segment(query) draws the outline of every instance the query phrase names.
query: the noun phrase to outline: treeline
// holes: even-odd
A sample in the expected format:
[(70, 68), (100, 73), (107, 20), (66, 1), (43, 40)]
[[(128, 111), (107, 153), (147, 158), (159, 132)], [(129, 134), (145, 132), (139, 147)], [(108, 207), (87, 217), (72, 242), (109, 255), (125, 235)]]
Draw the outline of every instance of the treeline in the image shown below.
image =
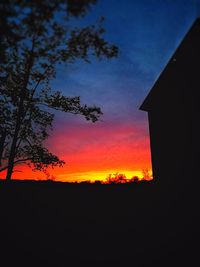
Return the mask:
[[(143, 171), (142, 169), (142, 177), (134, 176), (131, 178), (127, 178), (125, 174), (120, 173), (110, 174), (107, 176), (105, 180), (97, 180), (99, 179), (92, 181), (94, 180), (89, 180), (73, 182), (76, 184), (122, 184), (133, 183), (137, 183), (143, 181), (149, 181), (153, 179), (152, 175), (148, 169), (144, 169)], [(56, 180), (55, 178), (54, 182)]]

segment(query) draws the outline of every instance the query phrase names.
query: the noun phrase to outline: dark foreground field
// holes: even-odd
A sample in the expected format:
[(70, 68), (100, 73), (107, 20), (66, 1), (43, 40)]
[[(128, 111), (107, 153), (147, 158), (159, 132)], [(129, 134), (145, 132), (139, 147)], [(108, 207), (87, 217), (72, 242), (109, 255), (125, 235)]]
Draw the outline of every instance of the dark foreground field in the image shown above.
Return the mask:
[(0, 262), (0, 266), (43, 266), (56, 266), (60, 267), (69, 266), (126, 266), (183, 266), (200, 266), (199, 255), (199, 196), (191, 188), (165, 187), (154, 182), (148, 182), (120, 185), (86, 185), (43, 182), (14, 181), (10, 183), (0, 182)]

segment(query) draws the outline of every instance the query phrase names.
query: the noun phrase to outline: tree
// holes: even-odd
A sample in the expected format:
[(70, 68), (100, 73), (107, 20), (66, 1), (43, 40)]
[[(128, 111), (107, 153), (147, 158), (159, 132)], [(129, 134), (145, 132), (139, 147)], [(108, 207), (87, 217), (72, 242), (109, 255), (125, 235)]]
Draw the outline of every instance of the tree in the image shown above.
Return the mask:
[(143, 177), (141, 178), (144, 180), (148, 180), (146, 181), (151, 180), (153, 179), (151, 174), (150, 173), (149, 169), (147, 168), (146, 168), (142, 170)]
[(111, 184), (117, 184), (126, 183), (127, 181), (126, 175), (124, 174), (118, 173), (116, 173), (114, 174), (113, 175), (111, 174), (110, 173), (106, 179), (106, 183)]
[(102, 114), (101, 108), (94, 106), (89, 106), (81, 104), (80, 97), (70, 97), (64, 96), (61, 92), (53, 90), (50, 85), (50, 81), (56, 76), (56, 68), (58, 64), (67, 63), (73, 63), (79, 58), (89, 63), (92, 56), (99, 58), (111, 58), (117, 56), (118, 48), (114, 45), (110, 45), (102, 36), (105, 30), (102, 26), (103, 20), (98, 21), (95, 25), (84, 26), (79, 28), (70, 23), (70, 19), (84, 17), (90, 6), (96, 2), (95, 0), (59, 0), (49, 1), (45, 0), (41, 1), (32, 0), (28, 1), (24, 0), (13, 0), (7, 1), (3, 0), (0, 4), (0, 16), (3, 27), (0, 26), (0, 99), (1, 103), (0, 130), (0, 159), (1, 167), (0, 171), (7, 170), (6, 179), (10, 181), (15, 165), (21, 163), (27, 163), (37, 170), (44, 170), (49, 166), (61, 166), (65, 163), (54, 155), (44, 146), (44, 142), (52, 125), (54, 115), (50, 109), (59, 110), (63, 112), (82, 115), (88, 120), (96, 122)]

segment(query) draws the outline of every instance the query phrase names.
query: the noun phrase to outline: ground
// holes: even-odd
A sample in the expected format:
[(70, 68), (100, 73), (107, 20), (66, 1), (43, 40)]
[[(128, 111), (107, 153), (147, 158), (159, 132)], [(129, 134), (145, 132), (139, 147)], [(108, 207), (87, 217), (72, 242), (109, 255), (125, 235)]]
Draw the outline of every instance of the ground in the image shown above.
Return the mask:
[(185, 263), (189, 266), (198, 266), (198, 247), (194, 242), (198, 240), (199, 230), (199, 215), (197, 201), (198, 196), (187, 195), (185, 190), (174, 188), (169, 190), (154, 181), (119, 185), (70, 184), (50, 182), (15, 181), (8, 183), (0, 181), (0, 201), (1, 205), (0, 222), (0, 236), (1, 254), (0, 261), (4, 264), (0, 266), (64, 266), (103, 266), (181, 266)]

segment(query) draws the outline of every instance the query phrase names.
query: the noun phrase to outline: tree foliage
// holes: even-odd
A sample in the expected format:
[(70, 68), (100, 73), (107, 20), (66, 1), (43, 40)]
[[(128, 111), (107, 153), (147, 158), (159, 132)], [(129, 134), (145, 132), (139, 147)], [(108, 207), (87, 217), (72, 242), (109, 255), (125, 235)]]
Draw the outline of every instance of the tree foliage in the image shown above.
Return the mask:
[(50, 81), (56, 77), (56, 69), (58, 65), (65, 63), (69, 64), (73, 63), (78, 59), (86, 62), (90, 62), (92, 56), (100, 59), (105, 57), (110, 58), (115, 57), (118, 51), (117, 47), (108, 43), (103, 37), (104, 29), (102, 25), (103, 21), (101, 18), (95, 25), (76, 27), (71, 22), (74, 18), (78, 19), (83, 18), (92, 5), (97, 2), (94, 0), (59, 0), (49, 1), (45, 0), (41, 1), (33, 0), (2, 0), (0, 4), (0, 163), (1, 167), (0, 171), (7, 169), (7, 180), (11, 179), (14, 167), (17, 164), (26, 162), (36, 170), (44, 170), (49, 166), (62, 166), (64, 162), (54, 155), (44, 146), (44, 142), (49, 135), (49, 131), (52, 127), (54, 117), (53, 110), (57, 110), (68, 113), (76, 114), (84, 116), (86, 120), (96, 122), (102, 114), (101, 108), (94, 106), (89, 106), (82, 104), (79, 96), (71, 97), (64, 96), (60, 91), (56, 91), (51, 88)]

